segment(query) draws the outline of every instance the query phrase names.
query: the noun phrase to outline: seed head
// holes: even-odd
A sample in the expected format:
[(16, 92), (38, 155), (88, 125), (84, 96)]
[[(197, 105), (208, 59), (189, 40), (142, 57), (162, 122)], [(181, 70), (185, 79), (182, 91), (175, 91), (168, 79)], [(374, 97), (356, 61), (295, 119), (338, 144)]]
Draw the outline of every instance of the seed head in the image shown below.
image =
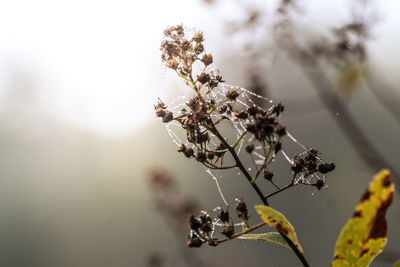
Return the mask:
[(209, 65), (213, 63), (213, 56), (210, 54), (204, 54), (201, 60), (206, 66)]
[(233, 90), (229, 90), (226, 95), (226, 96), (228, 99), (233, 101), (237, 99), (236, 98), (239, 96), (239, 92), (235, 89), (231, 89)]
[(202, 32), (196, 32), (193, 37), (192, 40), (197, 43), (202, 43), (200, 42), (204, 41), (204, 37)]
[(246, 150), (246, 152), (251, 153), (254, 151), (254, 145), (252, 142), (251, 144), (247, 144), (245, 148)]

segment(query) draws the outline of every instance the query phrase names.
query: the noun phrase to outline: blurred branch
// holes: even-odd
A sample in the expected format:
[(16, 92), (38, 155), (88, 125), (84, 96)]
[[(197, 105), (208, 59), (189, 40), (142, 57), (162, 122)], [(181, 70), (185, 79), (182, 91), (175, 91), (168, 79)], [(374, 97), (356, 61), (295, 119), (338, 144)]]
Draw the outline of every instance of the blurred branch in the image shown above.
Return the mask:
[(182, 230), (186, 230), (186, 226), (189, 215), (198, 209), (196, 201), (190, 197), (182, 194), (179, 189), (179, 185), (176, 179), (165, 170), (158, 167), (153, 167), (148, 174), (148, 183), (150, 191), (151, 191), (153, 200), (156, 205), (158, 211), (162, 216), (174, 235), (177, 241), (181, 257), (188, 266), (201, 267), (210, 266), (212, 265), (204, 263), (196, 253), (192, 251), (182, 244), (181, 240), (182, 234)]
[(400, 96), (393, 87), (390, 86), (387, 82), (382, 79), (378, 79), (378, 75), (374, 75), (375, 71), (371, 71), (369, 75), (367, 75), (366, 80), (367, 85), (373, 94), (380, 103), (383, 108), (392, 115), (393, 119), (397, 121), (400, 125), (400, 105), (399, 107), (400, 100)]
[[(319, 97), (333, 117), (355, 150), (359, 155), (374, 171), (378, 171), (383, 168), (387, 168), (391, 170), (395, 179), (396, 191), (400, 195), (400, 174), (395, 166), (388, 162), (381, 153), (377, 150), (372, 142), (370, 142), (357, 122), (339, 96), (335, 94), (335, 91), (332, 84), (312, 56), (302, 51), (301, 48), (291, 46), (285, 47), (286, 52), (293, 62), (297, 64), (312, 84)], [(340, 118), (335, 114), (340, 113)]]

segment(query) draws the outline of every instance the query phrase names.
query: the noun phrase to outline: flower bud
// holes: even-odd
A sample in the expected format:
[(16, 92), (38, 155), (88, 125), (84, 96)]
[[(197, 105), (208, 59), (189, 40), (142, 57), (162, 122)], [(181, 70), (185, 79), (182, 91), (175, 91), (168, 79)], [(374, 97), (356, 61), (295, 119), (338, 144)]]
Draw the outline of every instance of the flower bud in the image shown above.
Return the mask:
[(179, 64), (178, 63), (175, 59), (170, 59), (169, 61), (168, 59), (167, 66), (168, 67), (172, 69), (176, 70)]
[(162, 118), (162, 122), (167, 123), (173, 120), (173, 113), (169, 111), (168, 112), (167, 110)]
[(272, 179), (274, 175), (274, 173), (266, 170), (264, 170), (264, 178), (269, 181), (272, 181)]
[(229, 90), (226, 95), (226, 97), (230, 100), (234, 100), (239, 96), (239, 92), (235, 89), (231, 89), (233, 90)]
[(193, 37), (192, 40), (196, 42), (197, 43), (199, 43), (203, 41), (204, 40), (203, 35), (203, 33), (201, 32), (196, 32)]
[(247, 144), (245, 148), (246, 150), (246, 152), (251, 153), (253, 152), (254, 148), (254, 144), (250, 143), (252, 144)]
[(210, 54), (204, 54), (201, 60), (206, 66), (212, 64), (213, 62), (213, 56)]

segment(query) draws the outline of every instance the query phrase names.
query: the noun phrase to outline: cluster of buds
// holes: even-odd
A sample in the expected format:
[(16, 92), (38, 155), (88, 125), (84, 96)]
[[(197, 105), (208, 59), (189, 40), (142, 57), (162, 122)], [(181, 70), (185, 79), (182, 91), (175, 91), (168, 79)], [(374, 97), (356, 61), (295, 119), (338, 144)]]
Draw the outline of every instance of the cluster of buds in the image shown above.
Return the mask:
[[(220, 212), (213, 218), (210, 212), (201, 212), (200, 216), (191, 215), (189, 219), (190, 232), (188, 236), (188, 241), (187, 243), (188, 247), (201, 247), (205, 243), (211, 246), (215, 246), (219, 244), (223, 239), (219, 239), (212, 236), (214, 227), (217, 223), (222, 226), (222, 230), (220, 233), (227, 239), (232, 238), (235, 233), (235, 227), (232, 216), (231, 217), (228, 210), (220, 209)], [(248, 211), (247, 207), (243, 199), (237, 199), (237, 204), (235, 209), (237, 217), (242, 220), (242, 224), (248, 227), (248, 222), (249, 218)]]
[[(271, 146), (278, 137), (283, 137), (286, 133), (286, 127), (282, 125), (278, 122), (278, 118), (281, 113), (284, 109), (284, 106), (280, 104), (274, 106), (268, 111), (254, 105), (240, 112), (235, 112), (234, 114), (239, 120), (243, 120), (246, 126), (246, 130), (254, 135), (257, 140), (261, 142), (265, 142)], [(275, 154), (279, 151), (281, 147), (281, 143), (279, 141), (275, 146)], [(251, 146), (246, 150), (251, 154)]]
[(172, 112), (167, 110), (167, 106), (160, 100), (159, 100), (157, 105), (154, 106), (154, 107), (156, 111), (156, 116), (160, 118), (161, 118), (164, 123), (167, 123), (173, 120), (173, 114)]
[[(287, 135), (286, 127), (279, 122), (280, 115), (284, 110), (284, 106), (280, 103), (264, 109), (248, 100), (245, 89), (227, 86), (223, 84), (222, 77), (207, 69), (213, 60), (211, 55), (204, 53), (203, 34), (197, 31), (192, 38), (186, 37), (183, 27), (179, 25), (169, 28), (164, 32), (165, 38), (161, 46), (163, 62), (177, 73), (196, 94), (185, 102), (185, 107), (174, 113), (160, 100), (155, 107), (157, 116), (165, 123), (173, 122), (173, 126), (180, 126), (186, 133), (186, 141), (180, 141), (178, 152), (189, 158), (194, 159), (210, 169), (220, 170), (224, 169), (239, 168), (264, 203), (268, 205), (268, 198), (283, 191), (295, 185), (295, 176), (307, 177), (318, 171), (324, 174), (334, 169), (334, 163), (325, 164), (317, 157), (318, 151), (311, 149), (293, 159), (291, 166), (294, 175), (291, 182), (287, 186), (280, 188), (272, 180), (275, 174), (269, 170), (269, 165), (273, 160), (276, 154), (282, 150), (282, 138)], [(199, 247), (206, 243), (212, 247), (241, 234), (236, 232), (232, 218), (227, 210), (222, 210), (214, 219), (209, 212), (203, 212), (198, 216), (192, 215), (189, 220), (190, 232), (187, 246), (192, 247)], [(250, 229), (248, 209), (243, 200), (237, 200), (235, 212), (244, 228)], [(238, 135), (237, 140), (233, 142), (222, 135), (218, 128), (223, 121), (229, 122), (236, 126)], [(265, 180), (273, 184), (277, 190), (267, 195), (262, 192), (256, 183), (256, 178), (263, 174)], [(244, 166), (238, 154), (242, 143), (246, 143), (245, 150), (255, 167), (252, 175), (251, 169)], [(218, 239), (213, 237), (215, 226), (223, 226), (222, 233), (225, 239)], [(234, 161), (233, 165), (224, 164), (224, 156), (227, 152), (232, 156), (230, 160)], [(323, 187), (320, 178), (315, 184), (311, 184), (319, 189)], [(203, 68), (193, 68), (194, 62), (201, 62)], [(201, 69), (200, 73), (193, 74), (193, 69)], [(263, 159), (257, 161), (254, 156)]]
[(205, 53), (204, 45), (203, 44), (204, 38), (202, 32), (196, 32), (191, 39), (186, 38), (183, 26), (182, 25), (178, 25), (169, 28), (164, 31), (164, 40), (161, 45), (162, 56), (161, 57), (166, 66), (176, 71), (181, 77), (185, 79), (187, 83), (197, 82), (201, 85), (205, 85), (210, 89), (215, 88), (219, 82), (223, 82), (222, 77), (211, 72), (204, 71), (198, 74), (197, 77), (193, 77), (193, 63), (200, 62), (205, 68), (213, 63), (213, 55)]
[[(293, 172), (294, 176), (301, 175), (306, 178), (315, 173), (319, 172), (322, 174), (327, 174), (335, 169), (335, 163), (326, 163), (321, 161), (318, 157), (318, 150), (314, 148), (309, 148), (303, 156), (298, 155), (294, 157), (293, 161), (291, 165), (291, 168)], [(317, 179), (317, 182), (311, 185), (316, 187), (319, 191), (325, 184), (322, 179)]]

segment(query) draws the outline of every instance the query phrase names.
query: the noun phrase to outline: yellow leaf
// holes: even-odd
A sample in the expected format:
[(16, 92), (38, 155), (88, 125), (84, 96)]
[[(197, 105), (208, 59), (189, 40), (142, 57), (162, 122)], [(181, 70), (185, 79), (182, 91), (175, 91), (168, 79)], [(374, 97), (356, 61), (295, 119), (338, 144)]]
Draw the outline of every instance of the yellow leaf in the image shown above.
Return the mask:
[(272, 208), (268, 206), (259, 205), (255, 207), (255, 208), (265, 223), (283, 233), (289, 238), (291, 239), (293, 243), (294, 243), (301, 253), (303, 253), (303, 250), (297, 238), (296, 232), (295, 232), (294, 228), (284, 215)]
[(393, 267), (400, 267), (400, 259), (396, 261)]
[(394, 196), (394, 186), (391, 180), (391, 176), (389, 170), (383, 170), (376, 175), (363, 195), (353, 214), (352, 218), (349, 220), (342, 230), (337, 241), (332, 267), (343, 267), (341, 266), (361, 267), (368, 266), (371, 262), (383, 249), (387, 240), (387, 224), (385, 216), (388, 208), (391, 204)]

